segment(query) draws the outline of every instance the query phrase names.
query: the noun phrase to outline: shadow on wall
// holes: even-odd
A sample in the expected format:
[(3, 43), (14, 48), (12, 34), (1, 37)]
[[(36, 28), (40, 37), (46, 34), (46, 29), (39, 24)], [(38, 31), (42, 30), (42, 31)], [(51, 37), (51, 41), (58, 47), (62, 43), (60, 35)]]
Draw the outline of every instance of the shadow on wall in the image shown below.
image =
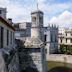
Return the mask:
[(53, 68), (47, 72), (72, 72), (72, 68), (64, 67), (56, 67), (54, 68)]
[[(25, 46), (23, 46), (24, 44), (22, 41), (16, 40), (18, 42), (16, 43), (18, 48), (18, 52), (19, 60), (20, 72), (39, 72), (32, 58), (31, 53), (35, 50), (31, 50), (34, 48), (25, 48)], [(20, 42), (20, 43), (19, 44), (19, 42)]]
[(29, 48), (19, 48), (19, 61), (21, 72), (38, 72), (38, 71), (34, 62), (32, 58), (32, 56), (30, 56), (31, 52), (31, 49)]
[(36, 69), (29, 67), (25, 68), (27, 69), (20, 71), (23, 72), (38, 72), (37, 69)]

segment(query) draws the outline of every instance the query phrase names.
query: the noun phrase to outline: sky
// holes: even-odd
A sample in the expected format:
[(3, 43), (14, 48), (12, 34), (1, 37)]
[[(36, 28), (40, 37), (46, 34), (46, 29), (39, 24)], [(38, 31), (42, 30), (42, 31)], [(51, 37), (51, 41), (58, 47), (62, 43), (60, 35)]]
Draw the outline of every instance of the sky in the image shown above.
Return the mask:
[(31, 12), (36, 10), (37, 8), (37, 4), (38, 2), (38, 6), (39, 10), (40, 10), (44, 12), (44, 26), (48, 26), (48, 24), (52, 25), (50, 24), (56, 24), (56, 26), (63, 27), (65, 27), (72, 28), (72, 0), (0, 0), (0, 7), (7, 8), (7, 18), (11, 18), (14, 20), (12, 21), (16, 23), (21, 22), (31, 22)]

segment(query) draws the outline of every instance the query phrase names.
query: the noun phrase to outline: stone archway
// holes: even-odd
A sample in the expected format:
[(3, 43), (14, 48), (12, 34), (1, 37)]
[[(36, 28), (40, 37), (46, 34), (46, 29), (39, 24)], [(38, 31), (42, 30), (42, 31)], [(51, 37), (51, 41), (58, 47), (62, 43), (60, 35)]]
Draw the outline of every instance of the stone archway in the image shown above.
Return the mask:
[(22, 72), (38, 72), (38, 70), (36, 68), (28, 67), (26, 69), (21, 71)]

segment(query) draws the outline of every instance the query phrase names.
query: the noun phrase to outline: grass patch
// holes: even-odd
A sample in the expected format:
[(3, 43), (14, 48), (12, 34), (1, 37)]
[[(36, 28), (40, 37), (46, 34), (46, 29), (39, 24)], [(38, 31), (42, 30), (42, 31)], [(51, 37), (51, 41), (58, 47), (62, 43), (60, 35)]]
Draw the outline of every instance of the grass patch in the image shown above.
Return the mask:
[(50, 61), (46, 62), (48, 63), (48, 71), (52, 69), (52, 68), (59, 67), (65, 67), (72, 68), (72, 64), (60, 62)]

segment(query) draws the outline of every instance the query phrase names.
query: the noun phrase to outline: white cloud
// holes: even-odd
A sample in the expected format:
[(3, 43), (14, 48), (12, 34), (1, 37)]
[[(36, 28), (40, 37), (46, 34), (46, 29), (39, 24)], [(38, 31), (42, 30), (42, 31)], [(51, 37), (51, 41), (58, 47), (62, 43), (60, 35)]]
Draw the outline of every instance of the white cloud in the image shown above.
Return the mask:
[(61, 27), (72, 27), (72, 13), (68, 11), (64, 11), (63, 13), (58, 16), (53, 17), (50, 21), (50, 23), (56, 24), (60, 26)]
[(0, 7), (7, 7), (8, 3), (9, 5), (9, 0), (0, 0)]
[[(72, 25), (72, 13), (64, 10), (67, 10), (72, 8), (72, 4), (70, 3), (57, 3), (59, 4), (54, 3), (50, 5), (48, 1), (48, 3), (45, 3), (46, 0), (37, 0), (39, 4), (39, 9), (43, 11), (44, 13), (44, 24), (46, 27), (49, 22), (51, 23), (55, 23), (61, 26), (68, 26), (66, 25), (71, 26), (72, 26), (71, 23)], [(7, 7), (7, 19), (9, 17), (13, 18), (13, 21), (16, 22), (30, 21), (31, 20), (31, 16), (30, 15), (31, 11), (37, 10), (36, 9), (37, 5), (36, 7), (36, 0), (34, 1), (35, 3), (33, 4), (28, 4), (30, 3), (26, 4), (20, 4), (20, 2), (14, 1), (16, 2), (11, 2), (11, 0), (0, 0), (0, 7)], [(62, 11), (63, 13), (58, 16), (56, 15), (60, 13), (61, 13)], [(49, 19), (49, 18), (51, 18), (50, 22)], [(31, 0), (32, 2), (33, 3), (33, 1)], [(63, 11), (65, 11), (66, 12), (63, 12)], [(49, 17), (50, 16), (52, 17)]]
[(30, 21), (30, 18), (29, 20), (30, 17), (29, 18), (30, 14), (31, 10), (35, 7), (31, 8), (33, 7), (31, 6), (22, 5), (16, 2), (12, 2), (9, 0), (0, 0), (0, 7), (4, 7), (5, 8), (6, 6), (7, 10), (7, 18), (13, 18), (14, 23), (15, 22), (17, 22), (21, 21), (19, 22), (24, 21)]
[(45, 2), (47, 0), (37, 0), (38, 3)]
[(70, 9), (72, 7), (72, 3), (66, 3), (54, 4), (49, 5), (51, 4), (47, 4), (41, 3), (40, 6), (40, 8), (44, 10), (45, 12), (46, 10), (49, 14), (53, 13), (53, 14), (58, 12)]

